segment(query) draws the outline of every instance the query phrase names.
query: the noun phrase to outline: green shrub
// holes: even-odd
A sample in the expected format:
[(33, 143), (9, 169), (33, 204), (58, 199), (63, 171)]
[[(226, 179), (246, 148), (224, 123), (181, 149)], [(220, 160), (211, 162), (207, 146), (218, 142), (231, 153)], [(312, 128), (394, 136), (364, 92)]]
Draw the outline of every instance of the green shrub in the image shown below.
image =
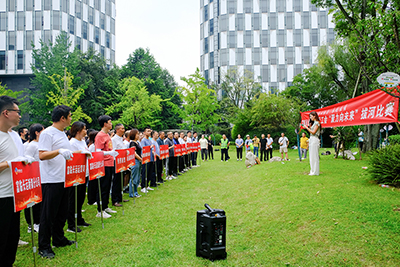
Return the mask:
[(389, 143), (392, 145), (396, 144), (400, 144), (400, 135), (391, 135), (393, 136), (389, 136)]
[[(211, 136), (211, 140), (216, 143), (213, 144), (215, 145), (219, 145), (221, 138), (222, 140), (222, 135), (218, 133), (214, 134), (209, 135)], [(230, 140), (231, 142), (233, 141), (231, 140)], [(233, 142), (234, 144), (234, 141)]]
[(371, 175), (373, 180), (380, 184), (386, 184), (390, 185), (399, 186), (400, 184), (400, 144), (395, 144), (378, 150), (374, 150), (370, 152), (369, 160), (370, 166), (368, 170)]

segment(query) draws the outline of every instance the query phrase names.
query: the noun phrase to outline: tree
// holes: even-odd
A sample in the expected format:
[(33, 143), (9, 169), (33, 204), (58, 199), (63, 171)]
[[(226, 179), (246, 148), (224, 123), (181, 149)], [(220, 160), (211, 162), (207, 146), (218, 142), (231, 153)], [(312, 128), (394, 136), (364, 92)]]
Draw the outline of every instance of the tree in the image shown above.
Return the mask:
[(122, 111), (122, 115), (115, 121), (118, 123), (122, 123), (125, 125), (133, 126), (140, 129), (147, 126), (154, 127), (159, 124), (158, 117), (159, 112), (162, 110), (161, 102), (162, 100), (160, 96), (154, 94), (150, 95), (146, 87), (144, 82), (135, 77), (127, 78), (120, 81), (119, 86), (119, 90), (123, 92), (123, 94), (118, 102), (114, 103), (108, 107), (106, 109), (107, 114), (111, 115)]
[(206, 87), (205, 80), (200, 73), (198, 68), (195, 73), (191, 75), (187, 78), (183, 77), (180, 79), (185, 82), (187, 86), (178, 87), (177, 91), (183, 101), (181, 112), (181, 117), (184, 118), (184, 125), (186, 124), (189, 128), (193, 130), (194, 126), (203, 130), (209, 129), (213, 125), (219, 121), (220, 117), (216, 112), (219, 106), (215, 90)]

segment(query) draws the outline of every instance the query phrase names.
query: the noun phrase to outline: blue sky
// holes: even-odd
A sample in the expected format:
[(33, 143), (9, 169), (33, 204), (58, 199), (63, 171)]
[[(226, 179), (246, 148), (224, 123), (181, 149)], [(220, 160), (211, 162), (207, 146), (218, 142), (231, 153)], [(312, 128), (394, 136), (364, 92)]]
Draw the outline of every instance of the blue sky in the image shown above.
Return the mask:
[(180, 77), (192, 74), (200, 65), (200, 41), (199, 8), (200, 4), (199, 0), (116, 0), (116, 63), (120, 66), (126, 63), (129, 54), (139, 47), (149, 48), (158, 63), (175, 77), (175, 80), (181, 84)]

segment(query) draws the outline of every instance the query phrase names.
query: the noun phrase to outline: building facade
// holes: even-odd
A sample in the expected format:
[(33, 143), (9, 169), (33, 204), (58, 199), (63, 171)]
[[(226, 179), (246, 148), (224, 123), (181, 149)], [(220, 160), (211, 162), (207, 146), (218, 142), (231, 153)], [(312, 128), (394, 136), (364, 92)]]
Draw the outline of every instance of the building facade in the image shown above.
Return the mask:
[(334, 39), (334, 25), (332, 21), (332, 15), (328, 14), (328, 10), (316, 7), (308, 0), (200, 0), (200, 68), (206, 80), (210, 83), (220, 83), (223, 75), (230, 68), (236, 66), (242, 73), (245, 69), (254, 73), (254, 79), (261, 83), (264, 91), (273, 92), (280, 91), (291, 85), (293, 81), (293, 77), (316, 62), (317, 51), (320, 46), (331, 43)]
[(32, 75), (31, 65), (32, 61), (32, 42), (36, 48), (40, 48), (40, 40), (46, 43), (54, 42), (62, 30), (68, 34), (71, 45), (71, 51), (76, 47), (85, 52), (91, 47), (97, 51), (112, 65), (115, 61), (115, 19), (116, 15), (115, 0), (0, 0), (0, 81), (10, 89), (17, 90), (29, 87), (29, 79)]

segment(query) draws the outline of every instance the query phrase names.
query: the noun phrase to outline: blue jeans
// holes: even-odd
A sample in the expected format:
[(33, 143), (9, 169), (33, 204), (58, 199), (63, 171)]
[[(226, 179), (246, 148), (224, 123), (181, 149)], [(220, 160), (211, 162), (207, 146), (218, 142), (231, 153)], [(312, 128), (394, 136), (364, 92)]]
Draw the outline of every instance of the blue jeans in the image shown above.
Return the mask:
[(129, 196), (132, 197), (137, 196), (138, 194), (137, 190), (140, 180), (141, 171), (142, 167), (142, 163), (137, 159), (135, 159), (135, 165), (132, 167), (131, 172), (131, 178), (129, 182)]
[(258, 150), (259, 152), (259, 148), (258, 147), (254, 147), (254, 156), (255, 154), (258, 158), (259, 155)]

